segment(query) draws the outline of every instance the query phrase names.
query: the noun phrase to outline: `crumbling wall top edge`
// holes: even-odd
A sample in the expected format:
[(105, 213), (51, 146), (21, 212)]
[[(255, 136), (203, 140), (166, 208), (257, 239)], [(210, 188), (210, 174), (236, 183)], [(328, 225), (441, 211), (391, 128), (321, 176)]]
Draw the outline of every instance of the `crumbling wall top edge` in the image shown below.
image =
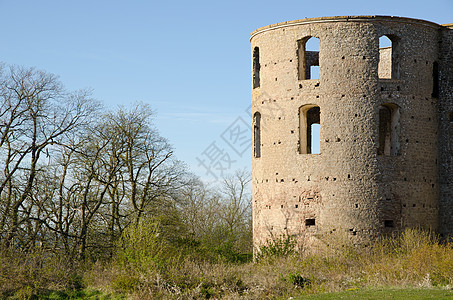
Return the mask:
[(279, 28), (299, 25), (313, 23), (336, 22), (346, 22), (351, 21), (355, 22), (366, 21), (389, 21), (393, 22), (416, 23), (421, 24), (433, 27), (438, 28), (442, 26), (450, 28), (453, 28), (453, 23), (449, 24), (440, 25), (433, 22), (420, 19), (409, 18), (405, 17), (392, 16), (374, 15), (369, 16), (340, 16), (326, 17), (308, 18), (290, 21), (282, 22), (265, 26), (257, 29), (251, 33), (251, 39), (259, 33), (270, 30)]

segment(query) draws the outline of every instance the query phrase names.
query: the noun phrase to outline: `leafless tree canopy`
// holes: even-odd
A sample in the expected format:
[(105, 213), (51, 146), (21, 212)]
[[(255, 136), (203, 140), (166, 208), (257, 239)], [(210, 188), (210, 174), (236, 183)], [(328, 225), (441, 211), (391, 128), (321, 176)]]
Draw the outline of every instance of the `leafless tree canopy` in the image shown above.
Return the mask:
[(234, 177), (226, 178), (220, 190), (209, 189), (187, 172), (185, 166), (174, 157), (172, 148), (166, 140), (160, 136), (152, 123), (153, 112), (147, 105), (138, 104), (132, 108), (121, 108), (111, 111), (105, 111), (98, 102), (90, 97), (90, 91), (84, 90), (69, 93), (54, 75), (31, 68), (1, 66), (0, 71), (0, 246), (26, 251), (39, 247), (54, 251), (61, 251), (75, 257), (83, 258), (96, 252), (113, 255), (119, 237), (128, 226), (135, 226), (148, 217), (158, 218), (167, 228), (167, 237), (177, 239), (183, 236), (198, 239), (217, 237), (215, 243), (222, 240), (249, 247), (251, 230), (250, 196), (248, 190), (250, 175), (244, 172), (237, 172)]

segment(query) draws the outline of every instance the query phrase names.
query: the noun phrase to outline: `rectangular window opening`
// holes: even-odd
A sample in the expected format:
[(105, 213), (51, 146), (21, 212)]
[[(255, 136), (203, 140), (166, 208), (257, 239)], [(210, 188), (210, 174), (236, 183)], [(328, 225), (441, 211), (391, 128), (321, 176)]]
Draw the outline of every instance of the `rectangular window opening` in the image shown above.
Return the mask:
[(399, 37), (392, 35), (384, 35), (379, 38), (379, 46), (378, 77), (384, 79), (396, 79), (400, 78), (399, 55)]
[(298, 79), (301, 80), (315, 79), (319, 79), (319, 38), (309, 36), (304, 38), (297, 41), (297, 47), (298, 69)]
[(320, 120), (320, 109), (318, 106), (310, 105), (304, 105), (299, 108), (299, 154), (320, 154), (320, 133), (321, 129)]
[(261, 87), (260, 86), (260, 67), (259, 48), (257, 47), (255, 47), (253, 53), (253, 67), (252, 65), (253, 71), (253, 88)]
[(378, 155), (395, 156), (399, 155), (400, 149), (399, 135), (400, 131), (400, 118), (399, 107), (395, 104), (391, 103), (387, 103), (379, 106), (378, 125), (378, 131), (379, 135), (377, 153)]
[(388, 228), (392, 228), (394, 227), (394, 223), (393, 220), (384, 220), (384, 227)]
[(260, 124), (261, 120), (261, 114), (258, 112), (257, 111), (254, 115), (254, 156), (257, 158), (261, 157), (261, 128)]
[(305, 222), (305, 226), (309, 227), (311, 226), (315, 226), (316, 224), (315, 219), (306, 219)]
[(439, 69), (438, 64), (439, 63), (435, 62), (433, 64), (433, 75), (432, 73), (433, 81), (433, 86), (432, 97), (434, 98), (438, 98), (439, 96)]

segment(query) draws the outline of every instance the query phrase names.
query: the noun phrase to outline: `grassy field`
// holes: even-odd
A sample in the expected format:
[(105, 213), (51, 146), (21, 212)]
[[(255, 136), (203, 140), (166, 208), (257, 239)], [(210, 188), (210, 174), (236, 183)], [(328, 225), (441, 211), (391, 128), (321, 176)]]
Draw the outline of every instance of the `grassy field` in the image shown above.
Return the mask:
[(293, 251), (291, 242), (279, 241), (269, 244), (255, 262), (229, 262), (224, 260), (208, 261), (192, 255), (164, 256), (165, 252), (156, 253), (148, 249), (149, 240), (143, 245), (135, 244), (134, 248), (107, 261), (76, 263), (63, 257), (53, 257), (36, 253), (0, 255), (0, 298), (21, 299), (291, 299), (453, 299), (453, 245), (442, 243), (428, 233), (415, 230), (408, 230), (400, 236), (382, 241), (365, 251), (343, 243), (337, 243), (338, 248), (309, 254)]

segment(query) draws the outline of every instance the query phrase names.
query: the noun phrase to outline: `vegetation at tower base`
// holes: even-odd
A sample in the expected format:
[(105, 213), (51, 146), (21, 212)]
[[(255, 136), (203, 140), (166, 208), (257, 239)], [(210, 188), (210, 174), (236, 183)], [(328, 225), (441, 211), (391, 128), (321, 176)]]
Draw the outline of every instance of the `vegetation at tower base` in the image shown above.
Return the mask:
[(124, 236), (122, 252), (110, 259), (80, 262), (63, 255), (51, 254), (38, 249), (27, 253), (2, 251), (0, 258), (0, 290), (2, 297), (21, 298), (43, 297), (55, 299), (95, 297), (144, 299), (148, 298), (171, 299), (234, 299), (285, 298), (341, 291), (358, 291), (396, 289), (423, 289), (424, 295), (439, 294), (439, 290), (452, 296), (453, 274), (453, 249), (451, 244), (442, 244), (430, 233), (417, 230), (406, 230), (402, 235), (380, 241), (365, 251), (352, 245), (337, 244), (338, 251), (307, 253), (295, 251), (281, 255), (277, 252), (264, 256), (257, 262), (231, 263), (224, 259), (204, 259), (202, 254), (180, 251), (175, 251), (175, 247), (166, 243), (158, 234), (160, 225), (151, 221), (131, 230)]

